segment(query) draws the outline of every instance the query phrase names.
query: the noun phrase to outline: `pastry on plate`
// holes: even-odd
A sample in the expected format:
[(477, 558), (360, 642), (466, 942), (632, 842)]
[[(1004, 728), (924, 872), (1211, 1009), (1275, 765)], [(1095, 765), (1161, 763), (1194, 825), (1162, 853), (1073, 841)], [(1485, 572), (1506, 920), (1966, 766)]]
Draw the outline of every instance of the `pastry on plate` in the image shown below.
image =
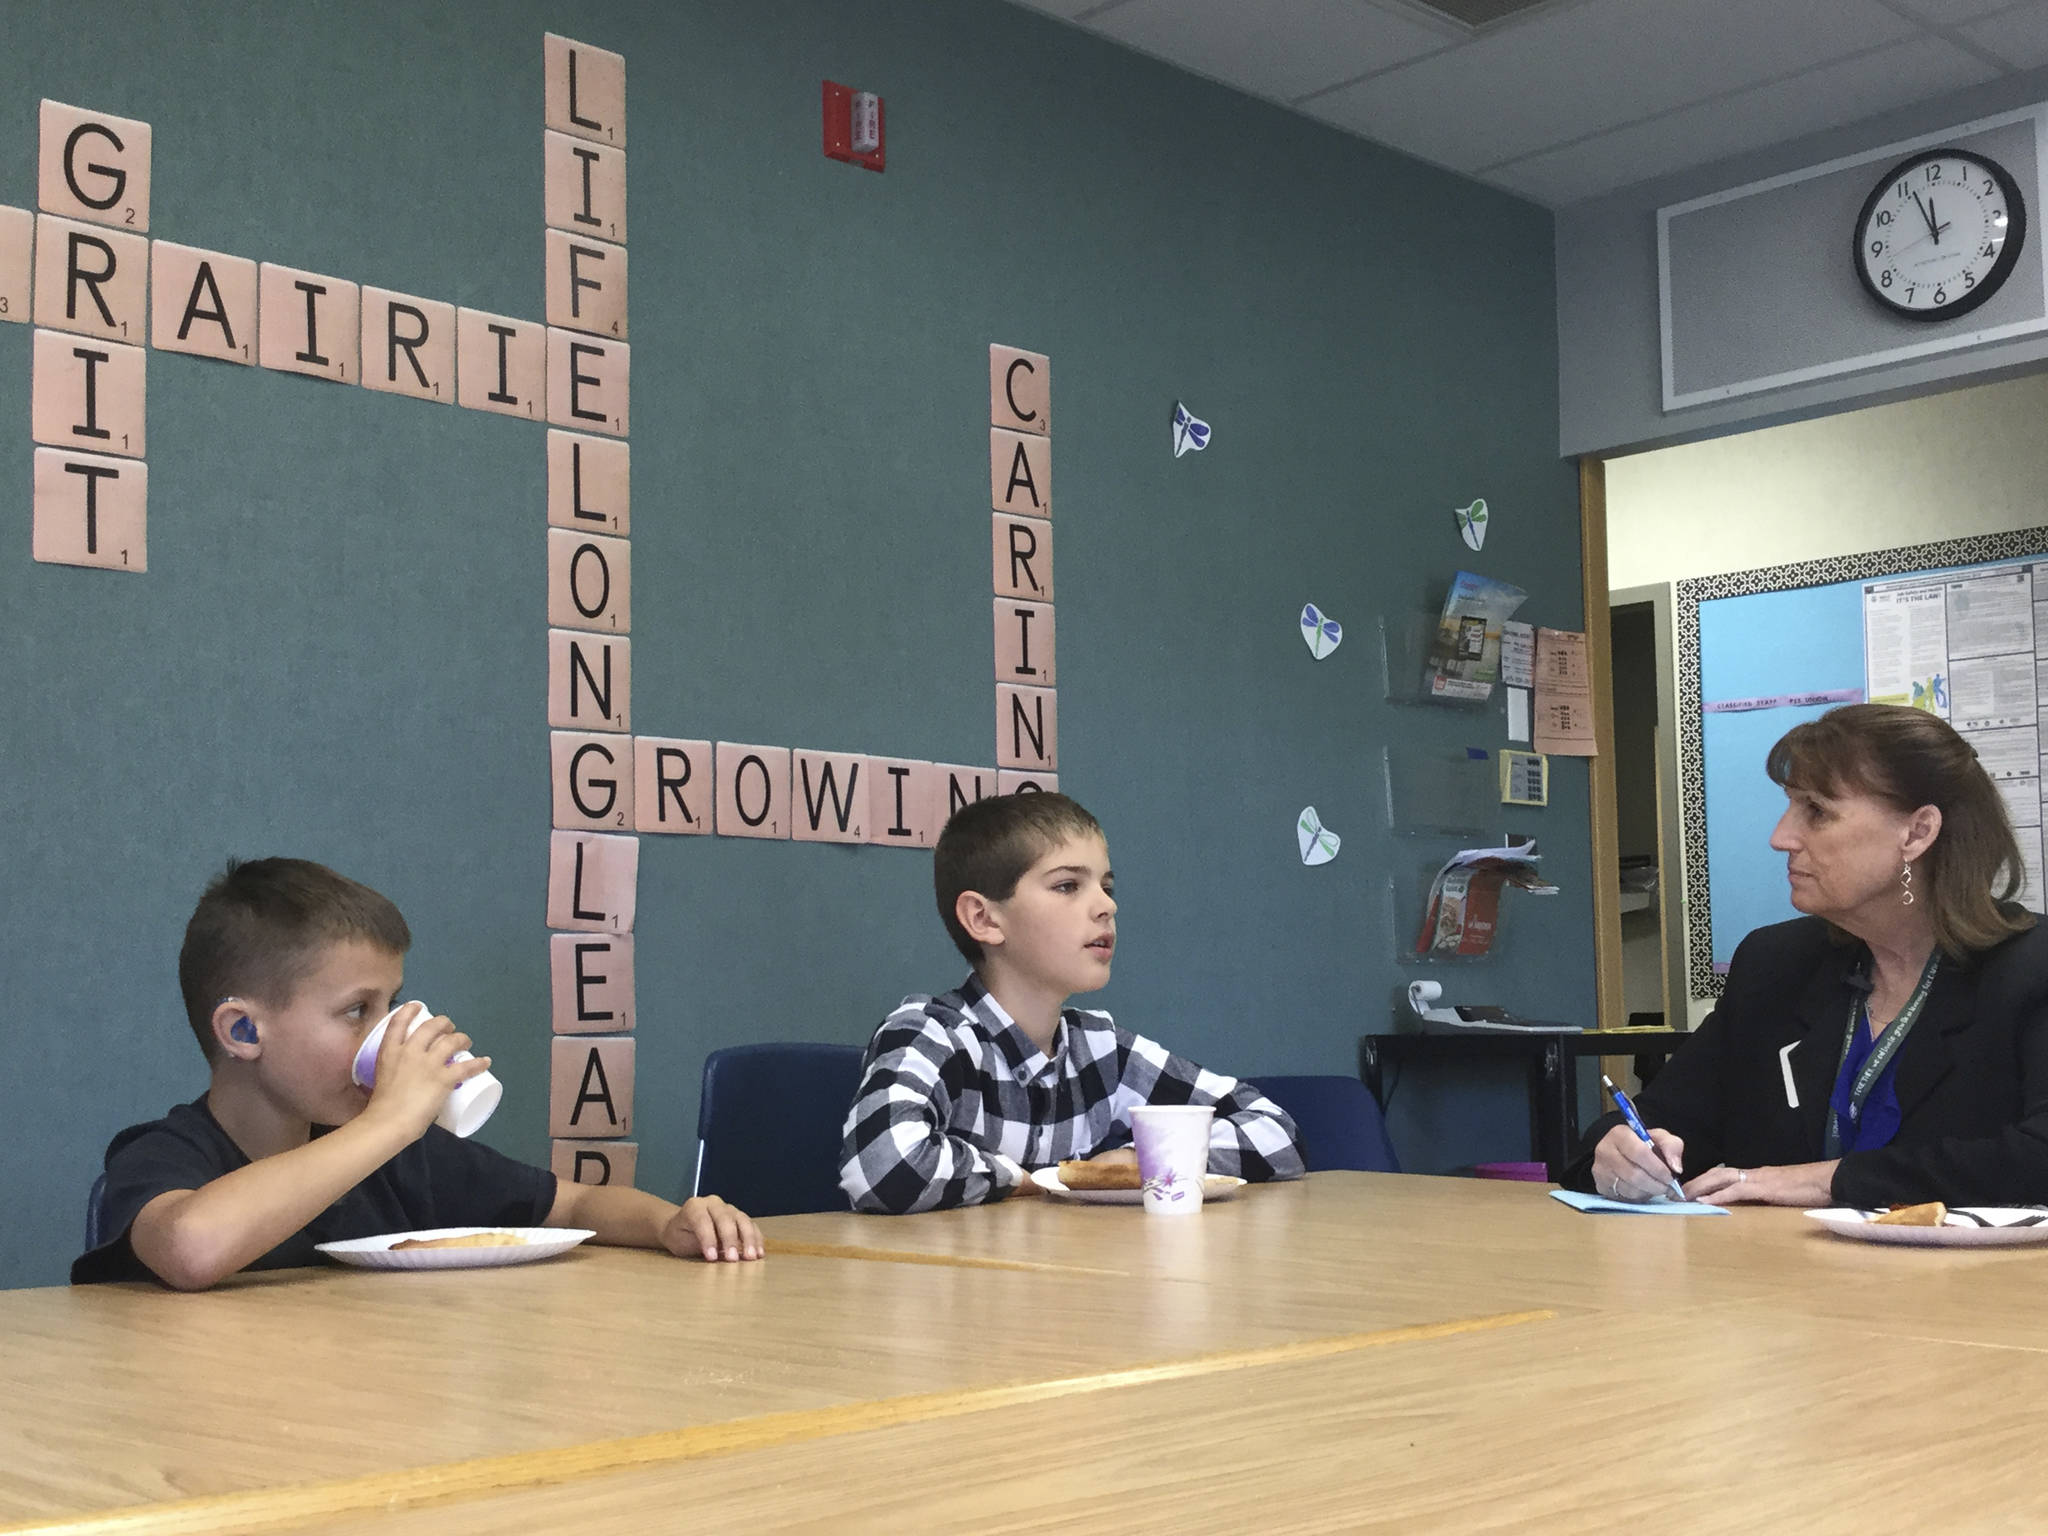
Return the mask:
[(1942, 1202), (1929, 1202), (1893, 1208), (1870, 1219), (1874, 1224), (1937, 1227), (1943, 1225), (1948, 1210)]
[(1061, 1183), (1069, 1190), (1139, 1190), (1142, 1186), (1139, 1170), (1134, 1160), (1099, 1161), (1067, 1160), (1058, 1164), (1058, 1175)]
[(474, 1248), (524, 1246), (526, 1240), (514, 1232), (491, 1231), (437, 1238), (405, 1239), (392, 1244), (392, 1250)]

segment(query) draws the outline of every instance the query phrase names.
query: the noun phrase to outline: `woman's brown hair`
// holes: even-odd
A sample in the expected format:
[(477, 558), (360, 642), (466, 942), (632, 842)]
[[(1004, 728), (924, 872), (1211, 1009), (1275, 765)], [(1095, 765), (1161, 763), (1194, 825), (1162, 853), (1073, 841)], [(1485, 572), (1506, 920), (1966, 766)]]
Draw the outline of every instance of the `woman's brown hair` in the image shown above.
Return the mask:
[(1964, 959), (2032, 926), (2034, 915), (2013, 903), (2024, 884), (2026, 869), (2001, 796), (1969, 745), (1947, 722), (1923, 710), (1897, 705), (1861, 704), (1840, 707), (1791, 730), (1771, 748), (1765, 767), (1778, 785), (1831, 798), (1845, 792), (1873, 795), (1905, 814), (1930, 804), (1942, 813), (1940, 833), (1918, 862), (1915, 890), (1928, 905), (1938, 946), (1953, 959)]

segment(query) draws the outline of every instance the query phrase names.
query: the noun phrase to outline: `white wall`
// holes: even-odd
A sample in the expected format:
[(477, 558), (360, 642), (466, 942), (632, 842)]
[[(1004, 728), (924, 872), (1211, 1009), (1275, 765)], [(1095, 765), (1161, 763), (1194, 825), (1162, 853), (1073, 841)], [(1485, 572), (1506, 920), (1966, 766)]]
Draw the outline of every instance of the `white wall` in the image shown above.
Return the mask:
[[(2048, 524), (2048, 375), (2036, 375), (1610, 460), (1606, 474), (1610, 585), (1616, 592), (1694, 577)], [(1680, 932), (1685, 921), (1682, 850), (1667, 835), (1667, 912)], [(1678, 761), (1676, 721), (1663, 709), (1658, 732), (1670, 761)], [(1712, 1006), (1702, 1000), (1686, 1008), (1695, 1025)], [(1663, 699), (1676, 699), (1676, 679), (1663, 678)]]
[(2036, 375), (1608, 461), (1607, 470), (1609, 582), (1614, 589), (2048, 523), (2048, 375)]

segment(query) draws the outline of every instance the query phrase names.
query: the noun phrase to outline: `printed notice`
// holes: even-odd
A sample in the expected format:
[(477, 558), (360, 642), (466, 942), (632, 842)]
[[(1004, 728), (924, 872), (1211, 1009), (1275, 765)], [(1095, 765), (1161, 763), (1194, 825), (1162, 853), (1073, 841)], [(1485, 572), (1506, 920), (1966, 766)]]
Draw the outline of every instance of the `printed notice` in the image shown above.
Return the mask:
[(1532, 744), (1538, 753), (1586, 757), (1597, 755), (1586, 639), (1585, 633), (1539, 628), (1536, 632), (1534, 671), (1535, 689), (1535, 713)]
[(2020, 845), (2026, 873), (2021, 902), (2037, 912), (2048, 898), (2048, 873), (2043, 866), (2044, 772), (2040, 727), (2043, 700), (2048, 697), (2048, 561), (2022, 560), (1939, 574), (1863, 584), (1866, 695), (1871, 701), (1917, 707), (1948, 720), (1969, 744), (2002, 796)]

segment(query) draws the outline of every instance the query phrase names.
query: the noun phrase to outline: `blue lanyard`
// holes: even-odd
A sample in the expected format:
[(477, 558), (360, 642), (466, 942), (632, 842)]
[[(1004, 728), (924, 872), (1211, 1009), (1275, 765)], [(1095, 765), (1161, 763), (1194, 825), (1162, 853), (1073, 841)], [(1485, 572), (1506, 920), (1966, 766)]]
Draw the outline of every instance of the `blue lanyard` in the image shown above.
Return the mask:
[[(1906, 1005), (1875, 1040), (1871, 1051), (1856, 1076), (1851, 1088), (1851, 1120), (1860, 1120), (1862, 1110), (1876, 1083), (1893, 1060), (1924, 1006), (1939, 967), (1940, 953), (1938, 946), (1930, 955), (1923, 972)], [(1866, 999), (1860, 995), (1851, 1001), (1837, 1076), (1855, 1043), (1856, 1030), (1867, 1020)], [(1842, 1156), (1842, 1136), (1838, 1113), (1830, 1107), (1824, 1142), (1824, 1159), (1833, 1160)]]

